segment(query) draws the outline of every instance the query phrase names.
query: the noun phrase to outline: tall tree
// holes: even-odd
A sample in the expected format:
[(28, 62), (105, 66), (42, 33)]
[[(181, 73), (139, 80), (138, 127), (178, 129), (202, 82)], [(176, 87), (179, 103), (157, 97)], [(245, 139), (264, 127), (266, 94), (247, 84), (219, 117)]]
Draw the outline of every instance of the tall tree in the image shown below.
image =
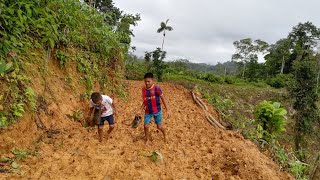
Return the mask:
[(163, 81), (162, 80), (163, 72), (166, 67), (163, 60), (164, 60), (166, 56), (166, 52), (161, 50), (162, 49), (158, 48), (152, 52), (145, 52), (145, 59), (146, 63), (150, 63), (151, 61), (151, 68), (148, 68), (149, 71), (151, 69), (152, 73), (153, 71), (157, 77), (159, 82)]
[(290, 42), (290, 47), (291, 45), (290, 51), (291, 53), (288, 60), (289, 67), (293, 65), (295, 60), (299, 59), (299, 56), (301, 56), (303, 52), (307, 50), (314, 54), (314, 50), (317, 45), (317, 44), (320, 39), (320, 32), (319, 28), (318, 28), (310, 22), (306, 22), (304, 23), (300, 23), (296, 26), (294, 26), (292, 30), (289, 34), (287, 38)]
[(121, 19), (122, 15), (123, 12), (118, 8), (114, 6), (114, 4), (113, 0), (83, 0), (91, 6), (97, 9), (99, 12), (106, 13), (107, 15), (105, 19), (106, 23), (113, 26), (116, 26), (120, 19)]
[(130, 27), (131, 25), (136, 26), (138, 21), (142, 20), (141, 19), (139, 14), (134, 15), (130, 14), (124, 14), (124, 16), (123, 14), (119, 23), (118, 23), (116, 31), (119, 32), (120, 36), (119, 35), (120, 41), (120, 42), (124, 44), (128, 49), (131, 42), (131, 37), (129, 36), (134, 36), (132, 29), (130, 29)]
[(171, 62), (169, 62), (167, 63), (171, 65), (170, 66), (177, 70), (178, 72), (182, 71), (186, 71), (188, 66), (188, 63), (190, 63), (189, 60), (185, 59), (179, 59)]
[(316, 84), (317, 88), (316, 92), (318, 93), (319, 85), (320, 71), (320, 56), (319, 51), (318, 51), (315, 57), (317, 61), (317, 80), (316, 78), (317, 86)]
[(289, 73), (292, 71), (291, 68), (292, 64), (289, 64), (289, 59), (291, 52), (291, 44), (289, 39), (286, 38), (278, 40), (275, 44), (270, 45), (270, 47), (268, 50), (269, 53), (264, 57), (266, 61), (265, 63), (267, 67), (268, 75), (285, 74)]
[[(298, 152), (303, 147), (304, 139), (305, 134), (312, 132), (312, 124), (318, 119), (316, 101), (317, 103), (318, 97), (316, 91), (316, 83), (317, 83), (316, 79), (317, 75), (316, 70), (317, 63), (314, 56), (308, 51), (302, 53), (295, 61), (293, 65), (293, 70), (294, 78), (292, 82), (288, 88), (290, 95), (293, 100), (293, 107), (297, 112), (295, 115), (295, 148)], [(302, 157), (299, 158), (302, 159)]]
[(247, 38), (239, 41), (236, 41), (232, 44), (234, 45), (236, 49), (236, 53), (232, 55), (232, 60), (240, 63), (243, 67), (242, 77), (244, 78), (247, 64), (251, 61), (253, 62), (258, 60), (258, 53), (264, 53), (268, 47), (268, 45), (267, 43), (263, 41), (258, 39), (253, 42), (251, 38)]
[[(297, 112), (295, 116), (296, 123), (295, 124), (295, 144), (296, 150), (301, 150), (304, 139), (305, 134), (312, 132), (312, 125), (314, 121), (319, 120), (317, 113), (317, 108), (316, 103), (318, 99), (317, 90), (316, 92), (317, 84), (317, 75), (316, 70), (317, 64), (314, 49), (320, 36), (320, 30), (310, 22), (305, 23), (300, 23), (293, 28), (292, 32), (289, 33), (288, 38), (292, 43), (292, 51), (291, 57), (293, 61), (293, 70), (294, 78), (292, 84), (288, 87), (291, 97), (294, 101), (294, 108)], [(301, 155), (299, 159), (302, 159)]]
[(313, 50), (314, 47), (316, 47), (317, 43), (320, 39), (320, 32), (318, 28), (310, 22), (305, 22), (307, 23), (300, 23), (296, 26), (292, 28), (294, 29), (289, 33), (288, 38), (291, 42), (294, 49), (297, 50), (304, 50), (308, 49)]
[(152, 52), (147, 52), (146, 50), (144, 60), (145, 60), (147, 68), (147, 71), (150, 72), (152, 63), (151, 60), (152, 62), (151, 55), (152, 57)]
[(265, 67), (266, 67), (264, 63), (260, 63), (258, 62), (258, 58), (253, 58), (255, 59), (250, 59), (250, 60), (247, 64), (246, 76), (249, 80), (250, 81), (256, 81), (260, 78), (265, 78)]
[(166, 31), (172, 31), (173, 29), (172, 27), (167, 25), (167, 24), (169, 20), (168, 18), (166, 21), (167, 22), (161, 22), (160, 24), (160, 28), (156, 31), (159, 33), (163, 32), (163, 39), (162, 46), (161, 50), (163, 50), (163, 47), (166, 34)]

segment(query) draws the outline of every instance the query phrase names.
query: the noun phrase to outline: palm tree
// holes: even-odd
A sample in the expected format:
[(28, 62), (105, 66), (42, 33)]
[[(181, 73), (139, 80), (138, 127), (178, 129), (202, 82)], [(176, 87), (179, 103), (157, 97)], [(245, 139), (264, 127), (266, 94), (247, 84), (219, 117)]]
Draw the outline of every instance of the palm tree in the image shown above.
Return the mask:
[(160, 23), (160, 28), (156, 31), (159, 33), (163, 32), (163, 36), (162, 49), (160, 50), (163, 50), (163, 46), (166, 33), (166, 29), (167, 31), (171, 31), (174, 29), (170, 26), (167, 26), (167, 24), (169, 20), (168, 18), (165, 23), (163, 22)]

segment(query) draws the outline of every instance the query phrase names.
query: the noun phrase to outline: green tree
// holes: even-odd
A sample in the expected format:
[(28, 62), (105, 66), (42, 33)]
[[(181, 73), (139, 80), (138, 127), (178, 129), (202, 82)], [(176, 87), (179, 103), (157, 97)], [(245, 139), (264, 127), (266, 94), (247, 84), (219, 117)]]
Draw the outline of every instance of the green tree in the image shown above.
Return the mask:
[(318, 51), (315, 57), (317, 61), (317, 77), (316, 82), (317, 80), (317, 86), (316, 84), (317, 88), (317, 92), (318, 94), (319, 85), (320, 71), (320, 56), (319, 51)]
[(318, 40), (319, 42), (320, 36), (320, 32), (319, 28), (318, 28), (310, 22), (306, 22), (304, 23), (300, 23), (292, 29), (287, 38), (290, 42), (290, 47), (291, 45), (290, 51), (291, 53), (289, 57), (288, 62), (290, 70), (291, 70), (291, 66), (293, 65), (295, 60), (299, 59), (306, 50), (311, 52), (313, 54)]
[(188, 66), (187, 66), (189, 62), (189, 60), (185, 59), (180, 59), (173, 61), (169, 63), (167, 64), (169, 64), (175, 69), (179, 72), (183, 72), (186, 71)]
[(167, 25), (167, 24), (169, 20), (168, 18), (166, 21), (167, 22), (161, 22), (160, 24), (160, 28), (156, 31), (159, 33), (163, 32), (163, 39), (162, 46), (161, 50), (163, 50), (163, 47), (166, 34), (166, 31), (172, 31), (173, 29), (172, 27)]
[(244, 78), (247, 64), (251, 61), (253, 63), (258, 60), (258, 53), (262, 53), (263, 52), (268, 48), (268, 44), (267, 43), (263, 41), (258, 39), (253, 42), (251, 38), (247, 38), (239, 41), (236, 41), (232, 44), (234, 45), (236, 49), (236, 53), (232, 55), (232, 60), (240, 63), (243, 67), (242, 77)]
[(286, 38), (278, 40), (275, 44), (270, 45), (270, 47), (268, 50), (269, 53), (264, 57), (266, 61), (265, 63), (267, 67), (267, 69), (268, 75), (272, 75), (271, 76), (278, 74), (287, 74), (291, 72), (291, 68), (292, 64), (289, 64), (289, 61), (291, 45), (290, 40)]
[(259, 63), (258, 64), (258, 59), (255, 55), (255, 58), (251, 59), (250, 60), (247, 64), (247, 69), (245, 70), (246, 76), (250, 81), (255, 81), (259, 79), (260, 78), (264, 79), (265, 71), (265, 64)]
[[(288, 36), (292, 44), (292, 51), (291, 58), (293, 62), (293, 72), (294, 78), (292, 82), (288, 88), (290, 95), (294, 102), (293, 106), (296, 111), (295, 118), (296, 121), (295, 126), (295, 147), (297, 151), (301, 150), (303, 145), (304, 141), (305, 134), (312, 132), (312, 124), (320, 119), (317, 114), (317, 108), (316, 103), (318, 99), (317, 90), (317, 63), (316, 58), (314, 55), (314, 49), (320, 36), (320, 30), (310, 22), (305, 23), (300, 23), (292, 29)], [(304, 158), (300, 156), (300, 159)]]
[(306, 22), (304, 23), (300, 23), (296, 26), (292, 28), (294, 29), (289, 33), (288, 38), (291, 42), (292, 43), (292, 47), (296, 50), (301, 49), (308, 49), (312, 50), (317, 44), (317, 42), (320, 38), (320, 32), (319, 28), (318, 28), (310, 22)]
[(130, 29), (130, 27), (131, 25), (136, 26), (138, 21), (142, 20), (141, 19), (139, 14), (134, 15), (130, 14), (124, 14), (121, 19), (117, 26), (117, 31), (120, 35), (120, 42), (126, 45), (128, 51), (129, 46), (131, 42), (131, 37), (129, 36), (134, 36), (132, 29)]
[(163, 73), (166, 66), (163, 60), (164, 60), (166, 56), (166, 52), (161, 50), (162, 49), (158, 48), (152, 52), (146, 52), (145, 55), (145, 59), (146, 63), (151, 63), (151, 68), (148, 68), (148, 70), (151, 70), (156, 75), (159, 82), (163, 81), (162, 80)]
[(151, 67), (152, 63), (151, 60), (152, 62), (151, 55), (152, 57), (152, 52), (145, 52), (145, 57), (144, 57), (146, 64), (148, 73), (149, 72), (151, 71)]
[(317, 108), (316, 103), (318, 99), (316, 92), (316, 67), (317, 63), (313, 55), (309, 52), (305, 52), (294, 62), (293, 67), (294, 78), (292, 82), (289, 87), (289, 91), (290, 95), (293, 100), (293, 106), (296, 111), (295, 118), (296, 121), (295, 126), (295, 147), (297, 151), (301, 150), (304, 139), (304, 134), (311, 132), (312, 128), (312, 124), (318, 119), (317, 112)]
[(114, 26), (116, 26), (121, 18), (123, 12), (118, 8), (114, 6), (114, 4), (113, 0), (85, 0), (85, 2), (89, 4), (91, 6), (97, 9), (98, 11), (106, 14), (105, 20), (107, 24)]

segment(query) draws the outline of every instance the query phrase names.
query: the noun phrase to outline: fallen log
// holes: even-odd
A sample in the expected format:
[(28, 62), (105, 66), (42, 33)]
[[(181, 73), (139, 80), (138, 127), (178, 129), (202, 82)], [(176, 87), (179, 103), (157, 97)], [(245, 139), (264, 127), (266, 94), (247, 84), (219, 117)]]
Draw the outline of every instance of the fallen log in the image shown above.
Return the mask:
[(208, 111), (208, 109), (204, 102), (199, 98), (195, 95), (194, 91), (195, 90), (191, 91), (192, 97), (194, 101), (195, 101), (197, 105), (201, 107), (202, 111), (203, 110), (207, 120), (210, 124), (216, 127), (221, 129), (226, 130), (226, 128), (222, 125), (214, 118), (212, 116)]

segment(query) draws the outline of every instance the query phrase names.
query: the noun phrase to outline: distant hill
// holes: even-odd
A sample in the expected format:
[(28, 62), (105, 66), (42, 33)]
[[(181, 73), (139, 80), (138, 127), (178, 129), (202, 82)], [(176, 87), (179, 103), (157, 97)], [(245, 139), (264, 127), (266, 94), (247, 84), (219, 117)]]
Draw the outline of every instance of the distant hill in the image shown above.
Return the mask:
[(210, 72), (216, 74), (224, 74), (226, 70), (227, 75), (228, 74), (236, 74), (238, 69), (238, 64), (234, 62), (228, 61), (223, 63), (219, 63), (216, 65), (211, 65), (203, 63), (193, 63), (189, 62), (187, 67), (193, 70), (204, 72)]
[[(189, 60), (185, 59), (179, 59), (177, 60), (171, 61), (167, 61), (166, 63), (173, 67), (178, 68), (189, 69), (193, 71), (203, 72), (208, 73), (213, 73), (218, 75), (222, 75), (226, 72), (227, 75), (233, 75), (237, 74), (239, 66), (236, 62), (229, 61), (222, 63), (217, 63), (216, 65), (212, 65), (204, 63), (198, 63), (190, 62)], [(127, 58), (127, 59), (126, 63), (141, 62), (145, 61), (143, 57), (139, 57), (135, 55), (132, 53), (130, 53)]]
[(221, 75), (225, 73), (226, 70), (226, 74), (231, 75), (232, 75), (236, 74), (239, 66), (236, 62), (228, 61), (223, 63), (219, 63), (215, 65), (211, 65), (204, 63), (194, 63), (184, 59), (180, 59), (182, 60), (178, 60), (167, 62), (170, 64), (178, 66), (183, 66), (188, 69), (195, 71), (210, 73), (218, 74)]

